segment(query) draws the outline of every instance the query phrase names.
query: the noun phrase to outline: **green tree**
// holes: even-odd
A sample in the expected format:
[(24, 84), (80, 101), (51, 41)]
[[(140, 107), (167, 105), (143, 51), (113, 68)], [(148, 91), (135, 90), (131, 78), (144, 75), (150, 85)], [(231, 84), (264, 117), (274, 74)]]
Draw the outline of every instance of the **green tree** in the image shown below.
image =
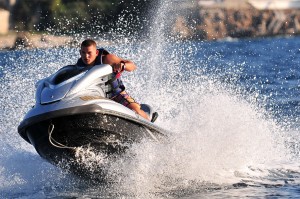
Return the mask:
[(46, 31), (58, 34), (67, 34), (82, 33), (86, 32), (91, 34), (95, 34), (112, 30), (121, 31), (126, 34), (137, 34), (144, 31), (145, 23), (147, 23), (146, 16), (147, 18), (147, 10), (150, 6), (150, 0), (132, 0), (128, 1), (118, 0), (21, 0), (23, 1), (18, 1), (14, 8), (13, 15), (13, 19), (15, 22), (15, 26), (17, 30), (41, 31)]

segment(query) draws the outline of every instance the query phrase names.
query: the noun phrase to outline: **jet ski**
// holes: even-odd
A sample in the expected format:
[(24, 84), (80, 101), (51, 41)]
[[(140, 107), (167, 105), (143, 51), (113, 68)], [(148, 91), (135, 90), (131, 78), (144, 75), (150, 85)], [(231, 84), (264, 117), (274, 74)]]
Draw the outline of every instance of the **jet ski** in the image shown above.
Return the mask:
[[(122, 154), (129, 148), (131, 144), (146, 139), (157, 141), (164, 140), (167, 136), (167, 131), (150, 122), (128, 108), (110, 99), (109, 96), (111, 89), (109, 82), (112, 76), (112, 66), (105, 64), (94, 66), (90, 68), (80, 67), (73, 65), (64, 66), (56, 72), (48, 77), (37, 82), (36, 87), (36, 102), (33, 108), (28, 111), (23, 120), (18, 127), (18, 132), (21, 137), (33, 146), (41, 157), (53, 164), (58, 165), (63, 161), (70, 162), (69, 169), (78, 173), (82, 172), (80, 165), (76, 164), (76, 149), (80, 148), (89, 147), (104, 154), (108, 155)], [(153, 112), (150, 106), (142, 103), (141, 108), (151, 117)]]

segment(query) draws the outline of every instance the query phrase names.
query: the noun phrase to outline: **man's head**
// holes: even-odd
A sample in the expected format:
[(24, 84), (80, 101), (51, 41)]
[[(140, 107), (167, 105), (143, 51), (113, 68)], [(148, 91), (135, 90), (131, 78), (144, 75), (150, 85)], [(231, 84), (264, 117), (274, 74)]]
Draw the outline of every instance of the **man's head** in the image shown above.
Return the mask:
[(87, 65), (90, 66), (94, 65), (97, 55), (98, 57), (99, 51), (97, 49), (95, 40), (87, 39), (82, 42), (81, 45), (80, 53), (82, 61)]

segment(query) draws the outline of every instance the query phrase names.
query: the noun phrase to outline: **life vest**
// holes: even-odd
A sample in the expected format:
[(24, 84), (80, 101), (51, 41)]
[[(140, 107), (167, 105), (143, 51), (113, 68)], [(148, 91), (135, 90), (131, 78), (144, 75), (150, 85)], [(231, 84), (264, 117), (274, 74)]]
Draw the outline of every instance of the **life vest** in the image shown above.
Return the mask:
[[(109, 84), (110, 84), (112, 90), (106, 93), (109, 98), (112, 98), (116, 96), (126, 89), (121, 79), (121, 72), (113, 72), (112, 75), (111, 79), (106, 83)], [(102, 48), (101, 49), (100, 47), (98, 56), (96, 57), (95, 64), (93, 65), (98, 65), (103, 64), (102, 59), (102, 55), (106, 55), (110, 53), (109, 52)], [(88, 67), (84, 63), (81, 58), (77, 60), (76, 66), (83, 66)], [(90, 69), (90, 67), (87, 68)]]

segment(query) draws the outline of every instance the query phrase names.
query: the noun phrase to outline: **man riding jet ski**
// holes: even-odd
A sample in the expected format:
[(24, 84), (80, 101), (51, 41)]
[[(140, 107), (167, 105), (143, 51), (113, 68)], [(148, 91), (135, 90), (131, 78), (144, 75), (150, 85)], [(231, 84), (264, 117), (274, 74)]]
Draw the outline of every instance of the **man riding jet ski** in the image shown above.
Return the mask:
[(125, 92), (125, 88), (120, 78), (121, 71), (133, 71), (137, 67), (130, 61), (121, 59), (114, 55), (110, 54), (104, 50), (97, 50), (93, 40), (85, 40), (82, 44), (80, 52), (81, 56), (76, 65), (70, 65), (63, 67), (53, 74), (46, 78), (39, 81), (36, 85), (36, 102), (34, 107), (28, 111), (23, 120), (18, 127), (18, 131), (21, 137), (34, 146), (39, 155), (51, 163), (64, 167), (61, 163), (63, 161), (69, 162), (68, 169), (80, 175), (84, 172), (81, 164), (78, 163), (78, 149), (86, 148), (90, 148), (108, 156), (115, 154), (122, 154), (132, 143), (136, 143), (146, 139), (157, 141), (166, 139), (167, 132), (153, 123), (157, 117), (157, 113), (153, 113), (150, 106), (145, 104), (138, 104)]
[[(108, 64), (112, 66), (114, 71), (113, 76), (113, 80), (111, 81), (112, 87), (112, 92), (110, 98), (111, 99), (133, 110), (140, 115), (146, 119), (150, 120), (149, 116), (142, 110), (140, 105), (125, 91), (125, 87), (122, 82), (121, 78), (121, 74), (123, 71), (127, 71), (131, 72), (137, 68), (135, 64), (131, 61), (122, 59), (117, 56), (113, 54), (108, 53), (105, 49), (96, 49), (96, 41), (89, 39), (82, 41), (80, 52), (81, 58), (77, 62), (77, 66), (93, 67), (93, 66), (101, 64)], [(153, 122), (158, 118), (158, 112), (152, 114), (151, 122)]]

